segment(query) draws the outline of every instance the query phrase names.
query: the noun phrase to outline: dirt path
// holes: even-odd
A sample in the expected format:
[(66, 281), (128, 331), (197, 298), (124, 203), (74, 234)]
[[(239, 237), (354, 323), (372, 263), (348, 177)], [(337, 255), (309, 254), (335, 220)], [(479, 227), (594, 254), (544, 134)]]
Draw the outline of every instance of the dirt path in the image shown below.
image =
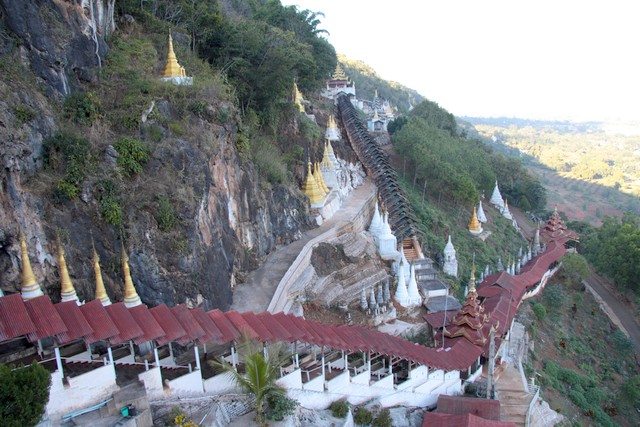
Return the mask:
[(249, 274), (245, 283), (237, 285), (234, 290), (231, 309), (242, 312), (247, 311), (261, 312), (267, 310), (276, 289), (279, 283), (306, 243), (310, 240), (333, 227), (346, 221), (351, 221), (354, 215), (361, 210), (362, 206), (370, 197), (376, 186), (366, 179), (365, 183), (350, 193), (342, 206), (329, 221), (324, 222), (321, 226), (303, 233), (301, 238), (290, 244), (279, 248), (267, 256), (266, 260), (260, 267)]
[(602, 301), (607, 314), (614, 323), (622, 327), (629, 337), (633, 344), (637, 354), (640, 354), (640, 326), (636, 321), (634, 316), (630, 309), (620, 301), (619, 297), (612, 293), (605, 284), (604, 280), (593, 272), (585, 281), (587, 285), (596, 292)]

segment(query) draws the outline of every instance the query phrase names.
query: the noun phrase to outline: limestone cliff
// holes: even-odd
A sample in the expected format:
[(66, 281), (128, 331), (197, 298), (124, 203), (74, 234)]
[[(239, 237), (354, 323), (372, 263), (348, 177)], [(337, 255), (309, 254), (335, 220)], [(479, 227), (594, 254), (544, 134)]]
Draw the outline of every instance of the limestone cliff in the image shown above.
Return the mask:
[[(58, 172), (48, 169), (43, 161), (43, 142), (70, 126), (61, 113), (64, 97), (90, 89), (98, 92), (107, 76), (100, 73), (109, 60), (107, 36), (119, 37), (114, 20), (114, 0), (1, 0), (2, 20), (0, 31), (0, 183), (0, 288), (15, 292), (19, 286), (18, 230), (22, 229), (28, 238), (29, 250), (35, 274), (53, 300), (60, 299), (53, 244), (57, 233), (65, 243), (69, 268), (81, 301), (93, 299), (94, 286), (90, 260), (92, 238), (102, 260), (105, 285), (112, 300), (122, 300), (122, 282), (117, 255), (123, 239), (130, 258), (133, 278), (143, 302), (150, 304), (186, 302), (225, 309), (231, 301), (231, 288), (242, 272), (255, 267), (257, 261), (279, 244), (288, 243), (309, 227), (306, 201), (294, 184), (271, 184), (262, 179), (251, 162), (238, 153), (238, 115), (232, 103), (211, 93), (203, 95), (196, 112), (177, 105), (185, 99), (162, 95), (148, 95), (149, 104), (134, 106), (142, 112), (125, 134), (148, 142), (151, 153), (142, 173), (124, 178), (118, 166), (118, 154), (113, 143), (124, 134), (117, 124), (101, 117), (93, 124), (72, 129), (90, 141), (90, 170), (82, 181), (79, 195), (71, 200), (57, 200), (51, 195)], [(106, 189), (106, 182), (116, 183), (123, 219), (121, 226), (108, 225), (101, 216), (100, 203)], [(156, 208), (160, 196), (171, 200), (176, 224), (170, 231), (160, 230)], [(117, 103), (107, 113), (113, 115), (119, 107)], [(159, 45), (153, 59), (161, 57)], [(140, 31), (133, 23), (130, 32)]]

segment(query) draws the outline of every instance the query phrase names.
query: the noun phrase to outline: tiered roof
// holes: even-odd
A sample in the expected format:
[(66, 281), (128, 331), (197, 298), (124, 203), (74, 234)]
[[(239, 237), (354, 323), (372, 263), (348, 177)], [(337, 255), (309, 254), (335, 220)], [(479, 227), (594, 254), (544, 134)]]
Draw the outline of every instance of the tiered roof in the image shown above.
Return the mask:
[(486, 343), (487, 338), (483, 333), (483, 328), (487, 321), (488, 317), (485, 313), (485, 309), (480, 303), (477, 298), (477, 293), (475, 285), (475, 265), (472, 270), (467, 297), (462, 307), (453, 318), (449, 326), (444, 329), (444, 336), (450, 338), (464, 337), (470, 342), (475, 345), (482, 346)]
[(568, 229), (564, 223), (557, 210), (555, 207), (554, 211), (540, 232), (541, 237), (546, 241), (557, 240), (562, 240), (566, 241), (571, 240), (578, 240), (578, 235), (573, 231)]

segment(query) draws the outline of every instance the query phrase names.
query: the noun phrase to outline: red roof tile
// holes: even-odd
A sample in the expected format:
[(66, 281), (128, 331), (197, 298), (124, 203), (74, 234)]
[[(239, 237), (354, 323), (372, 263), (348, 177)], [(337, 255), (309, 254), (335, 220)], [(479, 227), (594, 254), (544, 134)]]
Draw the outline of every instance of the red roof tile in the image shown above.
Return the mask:
[(85, 318), (75, 301), (66, 301), (54, 305), (54, 306), (65, 325), (68, 330), (58, 335), (58, 339), (61, 345), (90, 336), (93, 332), (93, 330), (88, 322)]
[(25, 335), (36, 333), (36, 327), (30, 318), (20, 293), (10, 295), (7, 295), (0, 298), (0, 341), (4, 341)]
[(43, 295), (24, 302), (28, 313), (36, 328), (35, 332), (28, 334), (28, 339), (33, 342), (43, 338), (51, 337), (66, 332), (67, 328), (48, 296)]
[(186, 335), (177, 340), (180, 344), (184, 345), (191, 341), (196, 341), (202, 339), (206, 334), (204, 330), (194, 318), (186, 305), (181, 304), (171, 308), (172, 312), (180, 324), (186, 332)]
[(164, 345), (170, 342), (179, 340), (186, 335), (186, 332), (171, 311), (165, 304), (161, 304), (161, 305), (154, 307), (149, 310), (154, 318), (163, 330), (165, 334), (164, 336), (160, 337), (156, 340), (159, 346)]
[(290, 333), (293, 339), (300, 341), (307, 339), (311, 339), (313, 337), (309, 334), (305, 333), (305, 331), (300, 329), (290, 318), (290, 317), (281, 312), (272, 315), (272, 319), (278, 323), (279, 325)]
[(230, 311), (223, 313), (223, 314), (234, 326), (242, 335), (246, 335), (248, 338), (255, 339), (259, 339), (261, 338), (256, 331), (255, 332), (242, 316), (238, 312), (234, 311)]
[(456, 415), (467, 414), (472, 414), (488, 420), (500, 421), (500, 401), (493, 399), (476, 398), (472, 397), (454, 396), (440, 395), (438, 398), (436, 412)]
[(84, 339), (89, 344), (102, 340), (106, 340), (119, 334), (118, 329), (111, 319), (99, 300), (93, 300), (80, 306), (80, 310), (92, 329), (94, 331)]
[(226, 317), (220, 310), (216, 309), (206, 312), (223, 334), (223, 340), (226, 342), (230, 342), (240, 338), (241, 334), (235, 327)]
[(205, 342), (217, 343), (223, 340), (223, 334), (213, 321), (202, 308), (197, 307), (191, 310), (191, 313), (193, 317), (203, 329), (205, 331), (205, 335), (201, 340)]
[(256, 314), (256, 316), (262, 323), (271, 333), (274, 338), (278, 340), (291, 342), (295, 341), (295, 339), (291, 332), (285, 328), (275, 319), (271, 313), (266, 312)]
[(142, 330), (126, 307), (123, 302), (119, 302), (106, 306), (105, 308), (109, 316), (119, 331), (116, 336), (109, 338), (111, 345), (118, 344), (141, 337), (144, 335)]
[(266, 341), (272, 342), (277, 340), (270, 330), (266, 327), (256, 315), (255, 313), (251, 312), (245, 312), (240, 314), (254, 331), (255, 331)]
[(158, 339), (165, 336), (165, 332), (153, 316), (147, 306), (143, 304), (128, 309), (132, 317), (143, 332), (144, 334), (134, 339), (135, 344), (139, 344)]

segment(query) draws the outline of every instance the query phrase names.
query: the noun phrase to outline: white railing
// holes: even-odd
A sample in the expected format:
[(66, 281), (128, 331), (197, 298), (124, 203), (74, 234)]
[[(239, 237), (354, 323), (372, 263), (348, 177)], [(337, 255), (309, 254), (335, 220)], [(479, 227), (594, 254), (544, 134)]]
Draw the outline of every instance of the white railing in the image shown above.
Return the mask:
[(533, 409), (534, 405), (537, 401), (539, 397), (540, 391), (540, 386), (532, 384), (529, 384), (528, 389), (529, 387), (529, 393), (533, 393), (533, 397), (527, 409), (525, 427), (526, 427), (530, 426), (531, 416)]

